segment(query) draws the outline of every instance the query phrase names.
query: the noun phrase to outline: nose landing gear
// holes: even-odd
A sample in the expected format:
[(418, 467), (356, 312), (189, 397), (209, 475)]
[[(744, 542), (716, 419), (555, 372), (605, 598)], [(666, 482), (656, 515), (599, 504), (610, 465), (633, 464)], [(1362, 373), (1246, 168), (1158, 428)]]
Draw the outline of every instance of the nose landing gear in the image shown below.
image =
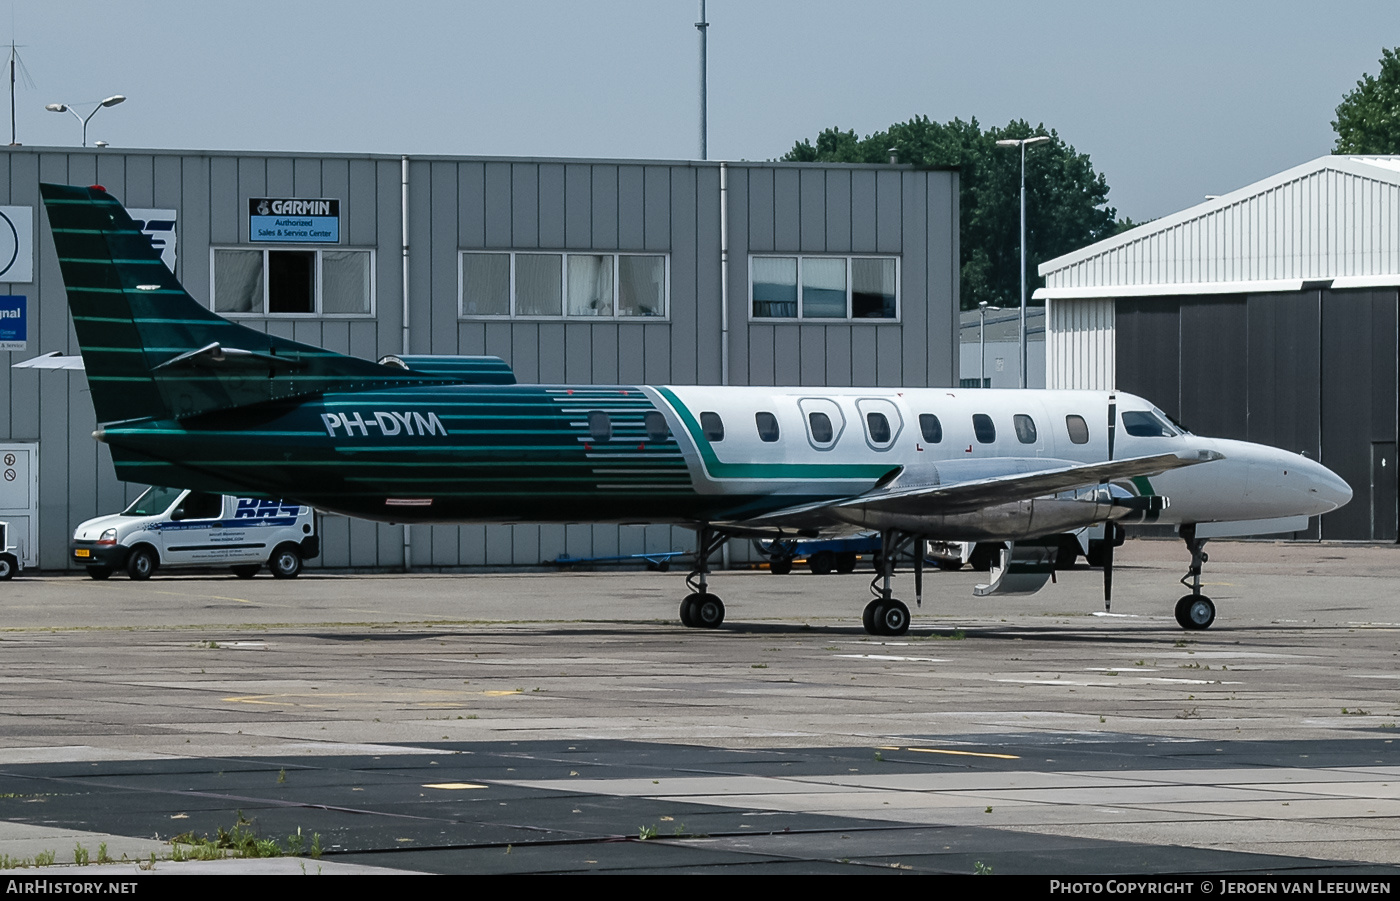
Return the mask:
[(1195, 631), (1208, 629), (1214, 622), (1216, 611), (1213, 601), (1201, 593), (1201, 572), (1209, 557), (1203, 550), (1208, 539), (1197, 539), (1195, 523), (1181, 526), (1180, 534), (1192, 555), (1190, 567), (1186, 575), (1180, 580), (1182, 584), (1190, 588), (1192, 593), (1179, 599), (1175, 608), (1175, 618), (1183, 629)]

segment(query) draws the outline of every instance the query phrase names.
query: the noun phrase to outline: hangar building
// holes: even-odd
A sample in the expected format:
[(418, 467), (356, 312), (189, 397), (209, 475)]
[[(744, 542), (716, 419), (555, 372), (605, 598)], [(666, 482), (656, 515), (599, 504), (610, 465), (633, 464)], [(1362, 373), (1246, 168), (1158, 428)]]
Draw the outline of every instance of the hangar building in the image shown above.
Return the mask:
[(1047, 386), (1053, 388), (1114, 388), (1145, 396), (1195, 432), (1277, 445), (1320, 460), (1353, 486), (1354, 500), (1293, 537), (1390, 541), (1397, 540), (1397, 425), (1400, 415), (1397, 291), (1400, 284), (1400, 157), (1326, 156), (1041, 265), (1046, 285), (1035, 294), (1047, 301)]
[[(101, 184), (133, 210), (192, 295), (245, 325), (373, 360), (390, 353), (491, 354), (505, 358), (521, 382), (861, 386), (953, 386), (958, 378), (958, 174), (903, 166), (284, 154), (9, 147), (0, 158), (0, 350), (7, 352), (0, 385), (8, 400), (0, 427), (0, 519), (10, 520), (27, 567), (66, 568), (68, 541), (78, 521), (121, 509), (140, 490), (115, 481), (106, 448), (93, 441), (94, 416), (82, 373), (10, 368), (43, 352), (77, 352), (54, 247), (38, 194), (38, 183)], [(694, 535), (673, 527), (565, 526), (391, 526), (324, 516), (320, 565), (334, 567), (437, 567), (537, 565), (544, 560), (690, 549)], [(277, 235), (262, 227), (263, 217), (287, 201), (309, 201), (320, 225), (306, 235)]]

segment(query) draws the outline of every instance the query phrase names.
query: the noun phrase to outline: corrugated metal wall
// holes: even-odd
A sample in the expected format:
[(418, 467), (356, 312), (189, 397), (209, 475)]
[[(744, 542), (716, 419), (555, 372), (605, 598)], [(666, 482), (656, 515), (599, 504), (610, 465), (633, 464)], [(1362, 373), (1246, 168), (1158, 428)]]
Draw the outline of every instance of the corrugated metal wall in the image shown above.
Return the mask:
[[(524, 382), (713, 384), (721, 381), (720, 164), (501, 159), (413, 158), (409, 176), (411, 352), (501, 355)], [(878, 167), (743, 163), (729, 166), (730, 384), (955, 385), (958, 335), (957, 173)], [(177, 209), (179, 278), (196, 298), (208, 300), (211, 245), (247, 245), (247, 198), (259, 195), (340, 198), (342, 246), (375, 248), (375, 315), (361, 319), (255, 318), (240, 321), (290, 338), (371, 359), (402, 350), (401, 162), (398, 157), (155, 152), (129, 153), (12, 148), (0, 158), (0, 181), (9, 192), (0, 202), (35, 207), (36, 283), (7, 288), (31, 297), (30, 351), (7, 354), (10, 363), (51, 350), (76, 351), (58, 267), (36, 188), (39, 181), (103, 185), (129, 206)], [(667, 253), (670, 261), (669, 317), (663, 322), (471, 321), (458, 318), (458, 251), (470, 249), (640, 251)], [(0, 386), (10, 399), (0, 430), (11, 441), (40, 441), (40, 555), (46, 569), (67, 566), (66, 544), (77, 521), (119, 509), (137, 490), (115, 481), (105, 448), (91, 440), (94, 419), (83, 375), (5, 368)], [(768, 253), (895, 254), (900, 258), (900, 322), (811, 324), (748, 321), (748, 254)], [(667, 527), (557, 526), (419, 526), (410, 532), (414, 566), (529, 565), (561, 555), (590, 556), (691, 547), (692, 533)], [(395, 567), (404, 563), (401, 528), (326, 516), (320, 566)]]
[(1046, 271), (1046, 288), (1117, 287), (1208, 283), (1331, 278), (1400, 272), (1400, 186), (1393, 181), (1365, 177), (1354, 172), (1324, 167), (1281, 183), (1263, 182), (1259, 191), (1171, 225), (1140, 227), (1141, 237), (1105, 241), (1103, 251)]
[(1091, 300), (1047, 301), (1046, 358), (1046, 387), (1053, 389), (1111, 390), (1116, 379), (1114, 351), (1115, 308), (1113, 299), (1089, 299)]

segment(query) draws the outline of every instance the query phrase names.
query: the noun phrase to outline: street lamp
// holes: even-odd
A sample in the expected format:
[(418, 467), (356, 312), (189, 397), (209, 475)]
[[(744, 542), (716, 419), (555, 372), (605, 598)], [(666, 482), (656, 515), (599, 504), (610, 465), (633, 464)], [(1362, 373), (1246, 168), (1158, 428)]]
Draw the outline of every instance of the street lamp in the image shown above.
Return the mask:
[(70, 106), (62, 103), (54, 103), (46, 105), (46, 110), (59, 113), (68, 112), (72, 114), (82, 122), (82, 146), (86, 147), (86, 138), (88, 122), (92, 119), (101, 108), (114, 106), (124, 102), (127, 98), (122, 95), (115, 95), (101, 101), (85, 118)]
[(978, 305), (980, 322), (979, 327), (980, 360), (979, 377), (979, 387), (986, 387), (985, 364), (985, 316), (987, 311), (1001, 311), (1002, 307), (989, 305), (986, 301), (979, 301)]
[(1020, 387), (1025, 389), (1027, 382), (1027, 331), (1026, 314), (1027, 307), (1026, 212), (1025, 163), (1025, 150), (1027, 146), (1050, 141), (1050, 136), (1039, 135), (1021, 139), (1008, 139), (998, 140), (996, 144), (1003, 147), (1016, 146), (1020, 148), (1021, 183), (1020, 190), (1020, 253), (1021, 257), (1020, 290), (1020, 339), (1019, 343), (1020, 361)]

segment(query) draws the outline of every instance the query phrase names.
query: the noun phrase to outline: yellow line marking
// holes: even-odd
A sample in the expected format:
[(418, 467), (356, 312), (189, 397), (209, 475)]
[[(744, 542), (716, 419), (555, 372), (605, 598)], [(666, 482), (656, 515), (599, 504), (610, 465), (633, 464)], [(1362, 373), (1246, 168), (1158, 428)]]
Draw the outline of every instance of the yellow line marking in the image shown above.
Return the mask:
[(1011, 760), (1020, 759), (1020, 757), (1015, 755), (962, 751), (956, 750), (910, 747), (905, 750), (916, 752), (963, 756), (969, 756)]
[(448, 783), (424, 784), (423, 788), (448, 790), (483, 789), (488, 787), (487, 785), (461, 782), (452, 782)]

